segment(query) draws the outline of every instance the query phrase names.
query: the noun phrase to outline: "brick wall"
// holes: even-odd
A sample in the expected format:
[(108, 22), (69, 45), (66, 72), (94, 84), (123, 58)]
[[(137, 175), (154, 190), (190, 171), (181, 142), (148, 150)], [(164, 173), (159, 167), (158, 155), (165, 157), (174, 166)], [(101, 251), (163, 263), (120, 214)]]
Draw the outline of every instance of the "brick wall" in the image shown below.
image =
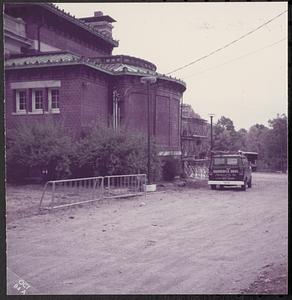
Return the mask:
[(82, 83), (82, 89), (81, 91), (82, 95), (81, 124), (83, 127), (91, 123), (100, 123), (106, 125), (108, 124), (109, 114), (109, 102), (111, 98), (109, 100), (109, 86), (108, 79), (104, 76), (92, 70), (87, 69), (83, 68), (81, 73)]
[[(52, 118), (62, 119), (66, 127), (70, 128), (74, 133), (78, 135), (82, 127), (97, 122), (107, 125), (112, 115), (111, 105), (112, 99), (112, 86), (117, 87), (120, 95), (122, 124), (132, 133), (147, 135), (148, 122), (147, 121), (147, 107), (148, 95), (146, 86), (140, 83), (138, 77), (122, 77), (121, 81), (113, 84), (111, 77), (89, 68), (85, 66), (59, 66), (61, 67), (39, 68), (23, 70), (6, 71), (6, 125), (7, 129), (12, 128), (22, 120), (41, 120), (48, 117), (48, 114), (38, 115), (15, 115), (15, 91), (10, 88), (11, 82), (22, 82), (55, 80), (61, 82), (61, 87), (59, 88), (60, 102), (60, 114), (52, 114)], [(179, 100), (181, 96), (180, 92), (174, 89), (172, 85), (166, 85), (159, 83), (151, 88), (151, 109), (150, 120), (151, 134), (155, 135), (161, 150), (166, 151), (171, 150), (175, 151), (180, 150), (180, 104)], [(31, 99), (32, 89), (27, 89), (28, 98)], [(45, 95), (47, 95), (47, 88), (44, 88)], [(30, 103), (27, 110), (31, 111)], [(47, 107), (47, 103), (45, 103), (45, 111)]]
[(161, 141), (162, 147), (162, 151), (167, 150), (180, 151), (180, 99), (182, 95), (177, 91), (176, 91), (169, 85), (164, 86), (158, 85), (156, 92), (156, 130), (157, 140)]
[(170, 146), (173, 147), (179, 147), (180, 145), (180, 101), (174, 97), (172, 97), (169, 104), (170, 106), (169, 110), (170, 120)]
[(140, 134), (147, 135), (147, 94), (143, 93), (143, 91), (139, 92), (141, 93), (135, 92), (131, 93), (127, 99), (125, 99), (125, 112), (124, 121), (128, 129), (135, 133)]
[[(155, 136), (162, 152), (170, 150), (176, 151), (180, 150), (180, 99), (182, 95), (171, 83), (166, 84), (159, 82), (151, 87), (150, 92), (150, 130), (151, 134)], [(148, 96), (147, 87), (139, 82), (139, 78), (134, 79), (133, 77), (130, 78), (121, 78), (119, 88), (123, 107), (122, 112), (123, 123), (129, 131), (145, 135), (146, 137), (148, 128), (147, 117), (147, 106)]]
[(169, 105), (170, 101), (169, 97), (163, 96), (157, 96), (156, 99), (157, 110), (156, 117), (156, 134), (157, 138), (163, 147), (168, 147), (170, 144), (170, 130), (169, 109)]
[[(7, 71), (6, 76), (5, 106), (6, 124), (6, 129), (14, 128), (16, 124), (20, 124), (24, 120), (36, 120), (41, 121), (45, 118), (51, 117), (55, 119), (62, 119), (66, 127), (70, 129), (75, 134), (79, 134), (82, 126), (86, 123), (97, 120), (98, 116), (106, 125), (107, 119), (107, 86), (104, 80), (98, 84), (89, 80), (86, 85), (86, 78), (78, 66), (68, 66), (66, 67), (44, 68), (37, 69), (23, 70)], [(61, 80), (61, 87), (59, 88), (60, 110), (60, 114), (36, 114), (18, 115), (14, 114), (15, 110), (15, 91), (10, 88), (11, 82), (28, 82), (34, 81), (51, 80)], [(31, 99), (32, 89), (27, 89), (28, 98)], [(31, 105), (29, 100), (28, 111), (31, 112)], [(45, 111), (48, 106), (45, 99)], [(48, 89), (44, 88), (45, 92)]]

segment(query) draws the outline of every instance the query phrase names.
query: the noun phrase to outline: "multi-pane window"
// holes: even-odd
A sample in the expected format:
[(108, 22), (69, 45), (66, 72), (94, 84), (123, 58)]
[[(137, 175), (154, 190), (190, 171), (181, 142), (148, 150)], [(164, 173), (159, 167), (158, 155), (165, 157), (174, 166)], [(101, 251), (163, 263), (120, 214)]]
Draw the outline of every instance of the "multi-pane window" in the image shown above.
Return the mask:
[(26, 92), (24, 91), (19, 91), (18, 94), (18, 100), (17, 107), (17, 111), (26, 111)]
[(48, 109), (49, 113), (60, 113), (60, 107), (59, 98), (60, 100), (59, 93), (59, 89), (52, 88), (48, 90)]
[(16, 108), (15, 112), (18, 114), (26, 114), (27, 110), (27, 95), (25, 90), (16, 90)]
[(60, 97), (61, 89), (60, 91), (61, 84), (61, 80), (38, 80), (32, 81), (11, 82), (10, 86), (13, 91), (13, 97), (11, 105), (12, 114), (17, 115), (45, 114), (60, 114)]
[(41, 90), (36, 90), (35, 93), (35, 101), (34, 105), (35, 103), (34, 108), (36, 110), (42, 110), (43, 108), (43, 91)]
[(54, 109), (59, 109), (59, 90), (55, 89), (53, 90), (51, 90), (51, 108)]

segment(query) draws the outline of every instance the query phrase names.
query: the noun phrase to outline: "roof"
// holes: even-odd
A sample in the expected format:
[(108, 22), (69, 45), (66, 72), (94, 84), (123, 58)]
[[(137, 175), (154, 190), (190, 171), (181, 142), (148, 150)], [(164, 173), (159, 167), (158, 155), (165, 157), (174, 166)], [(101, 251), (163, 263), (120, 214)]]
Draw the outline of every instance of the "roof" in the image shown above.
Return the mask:
[(31, 3), (9, 3), (5, 2), (5, 7), (9, 7), (25, 5), (25, 6), (30, 5), (35, 5), (40, 6), (53, 13), (67, 20), (89, 32), (102, 39), (106, 42), (111, 44), (112, 46), (117, 47), (119, 43), (119, 42), (115, 40), (111, 37), (99, 31), (92, 26), (70, 14), (71, 13), (66, 13), (65, 11), (58, 8), (55, 4), (51, 3), (35, 3), (37, 2)]
[(242, 151), (243, 154), (246, 155), (258, 155), (258, 152)]
[(182, 119), (188, 122), (193, 123), (207, 123), (207, 120), (203, 119), (204, 118), (192, 117), (186, 116), (182, 116)]
[(228, 157), (232, 156), (233, 157), (240, 157), (244, 156), (244, 154), (241, 150), (235, 151), (230, 151), (216, 150), (212, 150), (211, 152), (212, 156)]
[(51, 54), (50, 54), (34, 55), (22, 57), (21, 56), (17, 57), (11, 58), (5, 61), (5, 67), (14, 66), (32, 65), (43, 64), (55, 63), (64, 62), (70, 62), (80, 60), (80, 57), (76, 55), (72, 54), (68, 52), (59, 52)]
[(6, 60), (4, 64), (6, 70), (16, 69), (35, 68), (66, 65), (78, 65), (82, 64), (108, 74), (113, 75), (134, 75), (138, 76), (153, 75), (162, 80), (171, 81), (181, 85), (185, 90), (186, 85), (183, 81), (161, 74), (157, 73), (157, 72), (140, 67), (122, 63), (110, 64), (101, 63), (94, 60), (90, 58), (85, 58), (66, 51), (61, 51), (59, 52), (50, 52), (42, 53), (35, 55), (27, 55), (25, 56), (17, 55)]
[(99, 16), (89, 17), (79, 18), (79, 20), (87, 22), (97, 22), (104, 21), (112, 23), (112, 22), (116, 22), (116, 20), (115, 20), (111, 17), (107, 15), (101, 15), (103, 16)]
[(155, 75), (156, 73), (155, 71), (149, 70), (145, 68), (140, 67), (122, 63), (110, 64), (96, 63), (102, 68), (108, 70), (115, 73), (118, 72), (122, 72), (141, 73), (152, 75)]
[(216, 156), (221, 157), (241, 157), (244, 155), (240, 154), (213, 154), (213, 157), (218, 157)]
[(60, 10), (57, 6), (52, 3), (38, 3), (36, 4), (41, 5), (49, 9), (53, 12), (58, 14), (82, 28), (90, 32), (108, 42), (114, 46), (117, 47), (119, 43), (119, 42), (99, 31), (90, 25), (85, 23), (84, 21), (80, 20), (74, 16), (69, 13), (67, 13), (63, 10)]
[(199, 139), (202, 138), (204, 139), (208, 137), (204, 135), (198, 135), (194, 134), (194, 135), (185, 136), (183, 135), (182, 134), (181, 139), (188, 140), (197, 140), (199, 137)]
[(83, 57), (73, 54), (69, 52), (49, 52), (47, 53), (43, 53), (38, 55), (22, 56), (17, 56), (7, 59), (4, 64), (6, 70), (23, 69), (49, 67), (54, 67), (67, 65), (85, 65), (107, 74), (111, 74), (113, 73), (89, 62), (89, 60)]
[(114, 68), (119, 65), (121, 65), (118, 63), (121, 63), (127, 65), (140, 67), (143, 69), (155, 71), (157, 70), (156, 65), (144, 59), (139, 58), (127, 55), (109, 55), (111, 56), (94, 57), (90, 59), (94, 62), (100, 63), (104, 65), (112, 65), (108, 67), (110, 68)]

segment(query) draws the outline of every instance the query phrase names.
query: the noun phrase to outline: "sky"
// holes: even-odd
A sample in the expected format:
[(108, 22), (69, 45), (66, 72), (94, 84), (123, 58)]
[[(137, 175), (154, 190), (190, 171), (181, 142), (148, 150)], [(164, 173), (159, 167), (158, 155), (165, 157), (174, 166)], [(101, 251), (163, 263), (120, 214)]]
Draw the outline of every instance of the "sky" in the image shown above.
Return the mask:
[[(186, 3), (57, 3), (58, 6), (78, 18), (93, 16), (94, 11), (101, 11), (115, 19), (113, 37), (119, 41), (119, 46), (112, 51), (114, 55), (122, 54), (129, 55), (145, 59), (155, 64), (159, 73), (165, 74), (194, 61), (235, 40), (283, 12), (287, 10), (287, 2), (232, 2)], [(248, 129), (256, 123), (268, 126), (268, 120), (274, 118), (279, 114), (287, 113), (288, 95), (287, 12), (278, 18), (235, 43), (214, 54), (170, 75), (185, 81), (187, 88), (183, 96), (183, 102), (191, 105), (195, 112), (205, 119), (209, 120), (209, 113), (215, 114), (214, 123), (222, 116), (230, 118), (233, 122), (237, 130), (241, 128)]]

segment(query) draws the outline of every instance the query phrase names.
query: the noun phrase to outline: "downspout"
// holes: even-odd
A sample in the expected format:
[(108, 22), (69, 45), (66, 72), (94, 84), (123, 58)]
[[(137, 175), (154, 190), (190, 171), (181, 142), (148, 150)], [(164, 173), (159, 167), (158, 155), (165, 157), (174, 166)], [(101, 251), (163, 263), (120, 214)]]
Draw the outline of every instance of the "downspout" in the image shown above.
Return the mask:
[(116, 87), (113, 88), (112, 97), (112, 115), (113, 129), (116, 130), (119, 126), (119, 115), (118, 108), (119, 94)]
[(117, 90), (113, 89), (112, 96), (112, 123), (113, 129), (115, 132), (116, 126), (116, 122), (115, 124), (116, 116), (115, 112), (116, 112), (115, 106), (116, 98), (115, 100), (116, 96), (116, 91)]

